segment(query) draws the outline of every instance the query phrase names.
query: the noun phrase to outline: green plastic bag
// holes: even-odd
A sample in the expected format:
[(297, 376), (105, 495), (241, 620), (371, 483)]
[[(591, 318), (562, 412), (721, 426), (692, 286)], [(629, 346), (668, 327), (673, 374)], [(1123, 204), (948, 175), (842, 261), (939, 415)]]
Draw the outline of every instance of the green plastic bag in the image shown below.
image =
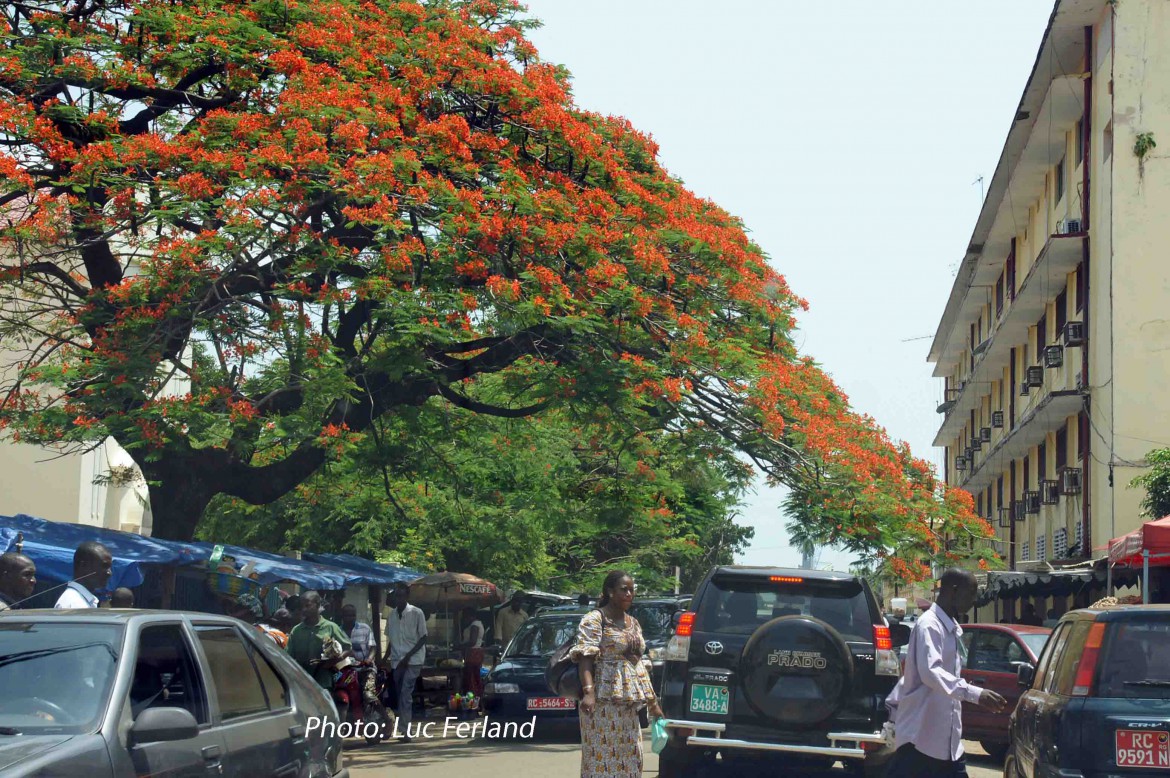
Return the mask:
[(667, 730), (664, 719), (660, 718), (653, 721), (651, 726), (652, 750), (655, 754), (661, 754), (666, 747), (668, 739)]

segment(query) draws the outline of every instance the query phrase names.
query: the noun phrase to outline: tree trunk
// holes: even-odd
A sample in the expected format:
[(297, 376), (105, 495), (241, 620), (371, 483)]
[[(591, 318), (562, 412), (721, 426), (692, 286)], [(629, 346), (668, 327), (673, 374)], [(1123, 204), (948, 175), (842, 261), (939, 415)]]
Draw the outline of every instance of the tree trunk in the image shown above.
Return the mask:
[(151, 462), (142, 467), (149, 486), (149, 496), (153, 519), (152, 536), (166, 540), (191, 541), (204, 511), (217, 490), (207, 482), (207, 477), (214, 474), (203, 473), (194, 467), (167, 467), (165, 463)]

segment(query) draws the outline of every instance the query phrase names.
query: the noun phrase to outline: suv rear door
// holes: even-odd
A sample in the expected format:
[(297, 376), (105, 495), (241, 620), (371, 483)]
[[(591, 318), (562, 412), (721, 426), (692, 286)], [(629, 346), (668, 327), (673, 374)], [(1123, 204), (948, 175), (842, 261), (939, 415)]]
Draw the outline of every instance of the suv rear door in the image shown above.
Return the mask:
[(703, 588), (693, 609), (697, 614), (691, 639), (686, 685), (683, 691), (683, 714), (688, 718), (704, 721), (719, 721), (744, 727), (765, 727), (772, 731), (788, 729), (783, 721), (767, 718), (751, 705), (745, 692), (740, 661), (745, 647), (756, 631), (773, 620), (785, 616), (813, 616), (830, 625), (840, 635), (851, 655), (853, 671), (846, 702), (834, 719), (854, 719), (858, 726), (873, 725), (874, 711), (897, 679), (892, 676), (874, 679), (874, 625), (883, 623), (875, 601), (865, 584), (858, 579), (829, 580), (791, 576), (749, 575), (738, 572), (724, 575), (716, 573)]
[(1170, 773), (1170, 612), (1163, 610), (1134, 610), (1102, 615), (1106, 625), (1094, 686), (1084, 703), (1081, 721), (1080, 769), (1087, 773), (1130, 774)]

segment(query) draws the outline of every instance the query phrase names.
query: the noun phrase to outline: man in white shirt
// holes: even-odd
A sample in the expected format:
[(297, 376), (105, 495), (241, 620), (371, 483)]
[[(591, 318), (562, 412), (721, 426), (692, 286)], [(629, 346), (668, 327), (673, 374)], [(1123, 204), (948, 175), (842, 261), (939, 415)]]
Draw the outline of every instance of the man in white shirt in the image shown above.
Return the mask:
[(403, 742), (411, 742), (409, 725), (412, 717), (412, 703), (413, 691), (424, 664), (427, 633), (425, 617), (421, 609), (409, 603), (409, 585), (401, 581), (395, 585), (390, 601), (391, 609), (387, 619), (386, 636), (390, 651), (389, 661), (393, 671), (393, 677), (398, 701), (396, 713), (400, 721), (398, 728)]
[(54, 607), (58, 609), (76, 609), (97, 608), (99, 600), (95, 593), (106, 588), (112, 575), (112, 554), (104, 545), (95, 541), (87, 541), (80, 544), (75, 551), (73, 562), (73, 578), (59, 597)]

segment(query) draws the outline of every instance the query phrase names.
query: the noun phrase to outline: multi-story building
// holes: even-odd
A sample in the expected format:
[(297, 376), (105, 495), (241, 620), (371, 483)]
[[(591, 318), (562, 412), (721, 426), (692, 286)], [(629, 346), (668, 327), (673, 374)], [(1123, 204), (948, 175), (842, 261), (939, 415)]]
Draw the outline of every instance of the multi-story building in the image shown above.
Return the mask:
[(928, 356), (945, 385), (936, 445), (944, 448), (946, 481), (971, 491), (978, 511), (998, 529), (998, 549), (1013, 570), (1027, 562), (1088, 558), (1111, 539), (1140, 525), (1141, 491), (1128, 487), (1150, 450), (1170, 443), (1170, 162), (1154, 145), (1160, 140), (1170, 150), (1170, 4), (1159, 0), (1058, 0)]

